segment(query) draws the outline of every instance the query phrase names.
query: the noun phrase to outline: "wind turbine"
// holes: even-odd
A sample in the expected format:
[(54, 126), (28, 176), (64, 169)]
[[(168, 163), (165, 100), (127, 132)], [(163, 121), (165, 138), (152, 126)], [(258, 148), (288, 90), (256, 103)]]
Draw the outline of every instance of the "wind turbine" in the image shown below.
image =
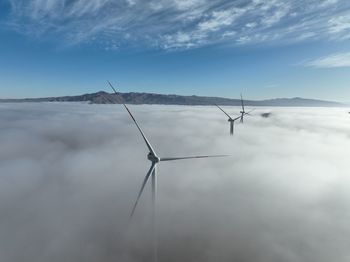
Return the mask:
[(242, 110), (240, 112), (241, 116), (240, 117), (240, 123), (243, 123), (243, 119), (244, 115), (249, 115), (251, 111), (252, 112), (254, 110), (256, 109), (254, 109), (248, 112), (245, 112), (244, 104), (242, 94), (240, 94), (241, 98), (241, 102)]
[[(149, 169), (145, 176), (138, 194), (130, 215), (130, 219), (133, 217), (136, 207), (140, 199), (146, 185), (151, 175), (152, 195), (152, 211), (153, 209), (152, 217), (153, 239), (153, 257), (155, 262), (158, 260), (157, 253), (158, 255), (157, 248), (157, 244), (156, 221), (156, 207), (157, 185), (157, 171), (156, 173), (157, 167), (157, 163), (165, 161), (171, 161), (200, 158), (225, 157), (229, 155), (206, 155), (196, 156), (174, 157), (167, 157), (163, 158), (158, 156), (144, 133), (134, 117), (125, 103), (121, 102), (129, 114), (139, 131), (149, 151), (147, 157), (151, 164)], [(108, 81), (109, 85), (113, 90), (116, 95), (119, 95), (115, 89), (112, 84)]]
[(223, 113), (229, 117), (228, 120), (229, 123), (230, 121), (230, 135), (233, 135), (234, 131), (234, 122), (239, 119), (241, 118), (241, 116), (234, 118), (233, 118), (220, 107), (219, 105), (215, 104)]

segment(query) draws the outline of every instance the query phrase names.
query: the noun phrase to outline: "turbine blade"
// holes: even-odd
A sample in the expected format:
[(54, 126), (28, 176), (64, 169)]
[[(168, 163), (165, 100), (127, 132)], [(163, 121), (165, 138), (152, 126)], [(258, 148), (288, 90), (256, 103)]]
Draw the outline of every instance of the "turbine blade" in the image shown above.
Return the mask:
[(115, 104), (115, 102), (111, 99), (110, 99), (108, 95), (108, 97), (102, 93), (102, 97), (107, 101), (110, 103)]
[(251, 115), (249, 114), (255, 110), (256, 109), (253, 109), (249, 111), (244, 114)]
[(231, 116), (227, 113), (219, 106), (216, 104), (214, 105), (217, 106), (223, 113), (229, 117), (230, 120), (231, 118)]
[(230, 135), (233, 135), (234, 129), (234, 121), (230, 121)]
[(111, 81), (107, 80), (108, 83), (116, 95), (118, 96), (118, 94), (114, 87), (113, 86), (110, 82)]
[(245, 115), (252, 116), (250, 113), (256, 109), (252, 109), (254, 110), (250, 110), (249, 112), (245, 112), (241, 115)]
[(145, 186), (150, 176), (153, 172), (155, 168), (156, 163), (152, 163), (152, 164), (143, 181), (141, 188), (139, 192), (136, 200), (131, 213), (130, 218), (131, 219), (134, 213), (139, 200), (143, 192)]
[[(151, 153), (153, 153), (155, 156), (156, 154), (150, 143), (144, 133), (141, 128), (138, 124), (136, 120), (125, 103), (122, 102), (122, 103), (125, 108), (136, 125), (142, 136), (147, 146)], [(109, 84), (117, 96), (119, 95), (111, 83), (108, 81)]]
[(231, 155), (204, 155), (202, 156), (197, 156), (181, 157), (165, 158), (160, 158), (160, 161), (173, 161), (177, 160), (192, 159), (206, 158), (223, 157), (227, 157)]
[(117, 96), (117, 100), (119, 100), (119, 103), (124, 105), (124, 103), (120, 97), (120, 96), (117, 92), (113, 86), (110, 82), (110, 81), (107, 80), (108, 83), (114, 92)]
[(146, 137), (142, 130), (138, 124), (136, 120), (133, 116), (132, 114), (126, 105), (124, 104), (125, 107), (131, 117), (139, 130), (147, 146), (151, 153), (153, 153), (155, 156), (156, 154), (150, 143)]
[(235, 121), (241, 118), (241, 116), (239, 116), (237, 117), (231, 120)]

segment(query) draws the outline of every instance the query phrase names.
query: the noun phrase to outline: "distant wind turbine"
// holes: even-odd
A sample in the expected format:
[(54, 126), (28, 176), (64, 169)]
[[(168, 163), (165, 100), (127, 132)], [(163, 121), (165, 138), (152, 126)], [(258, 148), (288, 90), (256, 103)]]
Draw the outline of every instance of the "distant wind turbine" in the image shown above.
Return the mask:
[(232, 118), (229, 114), (222, 109), (219, 105), (215, 104), (223, 113), (229, 117), (228, 120), (229, 123), (230, 121), (230, 135), (233, 135), (234, 131), (234, 122), (239, 119), (241, 118), (241, 116), (235, 117), (237, 118)]
[(241, 98), (241, 102), (242, 110), (240, 112), (241, 116), (240, 117), (240, 123), (244, 123), (243, 122), (244, 115), (249, 115), (251, 111), (252, 112), (254, 110), (256, 109), (254, 109), (248, 112), (245, 112), (244, 104), (242, 94), (240, 94)]
[[(155, 262), (158, 260), (157, 253), (158, 255), (157, 248), (157, 244), (156, 221), (156, 201), (157, 189), (156, 172), (158, 163), (164, 161), (170, 161), (190, 159), (200, 158), (223, 157), (230, 156), (228, 155), (207, 155), (197, 156), (175, 157), (168, 157), (162, 158), (158, 156), (144, 133), (129, 109), (124, 102), (121, 102), (134, 122), (140, 133), (149, 151), (147, 157), (151, 164), (150, 168), (147, 173), (143, 181), (130, 215), (130, 219), (133, 217), (136, 207), (146, 185), (151, 175), (152, 195), (152, 205), (153, 213), (152, 217), (153, 235), (153, 257)], [(112, 84), (108, 80), (108, 83), (113, 90), (116, 95), (119, 95), (115, 89)]]

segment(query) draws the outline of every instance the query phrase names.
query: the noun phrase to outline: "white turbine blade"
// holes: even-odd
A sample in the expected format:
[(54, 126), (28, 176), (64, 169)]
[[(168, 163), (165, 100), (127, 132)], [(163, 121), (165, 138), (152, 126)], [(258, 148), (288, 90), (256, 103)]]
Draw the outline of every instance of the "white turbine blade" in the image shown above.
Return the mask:
[(102, 97), (104, 97), (104, 99), (113, 104), (115, 103), (113, 100), (103, 94), (102, 93)]
[(223, 113), (229, 117), (230, 120), (231, 118), (231, 116), (227, 113), (219, 106), (216, 104), (215, 104)]
[[(136, 120), (132, 114), (129, 109), (125, 104), (124, 102), (123, 105), (129, 114), (136, 125), (142, 136), (147, 146), (151, 153), (153, 153), (155, 156), (156, 154), (150, 143), (146, 137), (144, 133), (138, 124)], [(118, 94), (111, 83), (108, 81), (109, 84), (115, 93), (117, 96)]]
[(155, 156), (156, 154), (150, 143), (146, 137), (142, 130), (135, 119), (130, 111), (126, 105), (124, 104), (125, 107), (128, 112), (136, 125), (140, 132), (147, 146), (151, 153), (153, 153)]
[(253, 109), (245, 113), (247, 115), (251, 115), (249, 114), (255, 110), (256, 109)]
[(231, 155), (204, 155), (202, 156), (197, 156), (181, 157), (165, 158), (160, 158), (160, 161), (173, 161), (177, 160), (192, 159), (206, 158), (223, 157), (227, 157)]
[(240, 94), (241, 96), (241, 100), (242, 110), (244, 113), (245, 108), (244, 110), (244, 106), (242, 94)]
[(137, 197), (136, 201), (134, 205), (131, 213), (130, 218), (131, 219), (134, 213), (139, 200), (143, 192), (145, 186), (150, 176), (154, 170), (155, 168), (156, 163), (152, 163), (152, 164), (144, 179), (140, 190)]
[(114, 87), (113, 86), (110, 82), (110, 81), (107, 80), (108, 83), (117, 96), (118, 96), (118, 94)]
[(241, 116), (239, 116), (237, 117), (231, 120), (235, 121), (241, 118)]
[(108, 83), (114, 92), (117, 96), (117, 100), (119, 100), (119, 103), (123, 104), (124, 105), (125, 105), (121, 98), (120, 97), (120, 96), (111, 83), (107, 80)]

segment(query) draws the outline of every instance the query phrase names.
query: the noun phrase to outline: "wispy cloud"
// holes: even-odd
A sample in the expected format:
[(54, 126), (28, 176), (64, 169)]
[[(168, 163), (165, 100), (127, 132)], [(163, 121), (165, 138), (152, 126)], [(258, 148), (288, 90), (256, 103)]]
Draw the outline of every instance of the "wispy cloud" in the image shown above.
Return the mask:
[(350, 52), (347, 52), (343, 53), (337, 53), (326, 56), (313, 60), (305, 62), (302, 64), (305, 66), (316, 68), (333, 68), (346, 67), (350, 67)]
[(63, 39), (66, 44), (87, 43), (117, 43), (118, 46), (140, 44), (144, 46), (168, 49), (187, 48), (192, 48), (215, 43), (247, 44), (277, 42), (290, 42), (321, 39), (347, 39), (350, 34), (350, 2), (346, 0), (319, 0), (299, 1), (289, 0), (281, 1), (271, 0), (267, 1), (257, 0), (230, 1), (226, 0), (178, 0), (174, 1), (166, 0), (152, 0), (148, 1), (138, 0), (80, 0), (76, 1), (48, 0), (8, 0), (11, 6), (11, 12), (9, 20), (5, 22), (8, 26), (27, 34), (42, 37), (51, 37)]

